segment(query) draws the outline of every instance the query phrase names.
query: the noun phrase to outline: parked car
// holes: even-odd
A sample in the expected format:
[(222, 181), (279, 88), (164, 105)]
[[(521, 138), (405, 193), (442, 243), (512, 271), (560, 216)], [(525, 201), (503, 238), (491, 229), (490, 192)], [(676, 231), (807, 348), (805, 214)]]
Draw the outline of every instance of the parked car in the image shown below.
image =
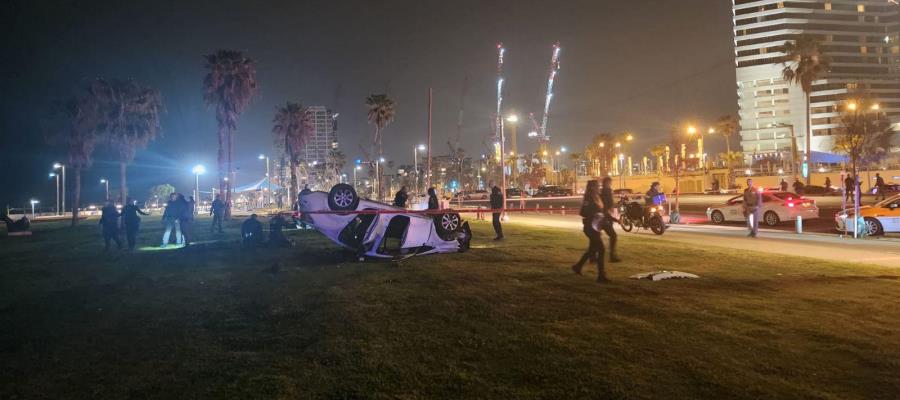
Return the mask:
[[(794, 193), (777, 191), (764, 191), (762, 195), (763, 201), (760, 213), (762, 222), (769, 226), (774, 226), (784, 221), (795, 221), (799, 215), (804, 219), (814, 219), (819, 218), (819, 210), (814, 200), (805, 198)], [(746, 218), (743, 213), (743, 194), (731, 198), (722, 205), (707, 208), (707, 214), (708, 220), (716, 224), (721, 224), (727, 222), (745, 222)]]
[[(900, 184), (890, 183), (886, 183), (884, 187), (884, 194), (887, 196), (894, 194), (900, 193)], [(872, 194), (876, 194), (878, 189), (873, 187), (871, 192)]]
[(486, 190), (476, 190), (473, 192), (466, 192), (463, 196), (463, 200), (487, 200), (489, 197), (489, 192)]
[[(380, 258), (402, 258), (425, 254), (464, 252), (468, 249), (472, 234), (467, 221), (462, 220), (459, 214), (448, 210), (439, 214), (424, 214), (366, 199), (360, 199), (352, 186), (347, 184), (337, 184), (328, 192), (317, 191), (301, 195), (300, 200), (301, 215), (302, 220), (339, 245), (369, 257)], [(345, 211), (357, 211), (352, 213)]]
[(506, 197), (509, 198), (516, 198), (527, 197), (527, 193), (526, 195), (521, 189), (517, 188), (507, 188), (506, 191)]
[(571, 189), (565, 188), (555, 185), (543, 185), (545, 186), (540, 186), (534, 196), (535, 197), (557, 197), (572, 196), (573, 192)]
[[(859, 212), (863, 219), (864, 226), (867, 234), (872, 236), (890, 233), (900, 232), (900, 193), (870, 206), (861, 206)], [(852, 225), (854, 210), (851, 208), (837, 213), (835, 216), (836, 228), (839, 231), (845, 231), (846, 228), (853, 229)]]

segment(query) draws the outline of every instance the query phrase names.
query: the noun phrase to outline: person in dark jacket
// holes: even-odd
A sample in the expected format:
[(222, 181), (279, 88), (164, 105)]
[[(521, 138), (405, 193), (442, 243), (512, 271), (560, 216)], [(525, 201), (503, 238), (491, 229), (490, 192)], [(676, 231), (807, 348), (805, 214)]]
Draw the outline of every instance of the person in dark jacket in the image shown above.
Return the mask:
[(165, 228), (162, 240), (161, 247), (164, 248), (169, 244), (170, 236), (173, 230), (175, 231), (175, 239), (177, 244), (183, 244), (183, 238), (180, 225), (179, 224), (179, 218), (182, 212), (181, 209), (181, 205), (177, 200), (177, 193), (172, 193), (169, 200), (167, 202), (166, 207), (163, 213), (162, 221)]
[(856, 185), (853, 177), (849, 175), (844, 180), (845, 187), (844, 185), (846, 200), (851, 202), (854, 198), (854, 189)]
[(134, 250), (136, 243), (136, 238), (139, 228), (141, 219), (140, 219), (139, 215), (150, 215), (138, 207), (135, 201), (134, 201), (129, 197), (127, 200), (122, 212), (122, 217), (124, 226), (126, 233), (126, 238), (129, 250)]
[(613, 198), (612, 183), (612, 178), (608, 176), (604, 176), (602, 183), (602, 188), (600, 194), (604, 216), (604, 223), (600, 228), (609, 236), (610, 258), (610, 262), (620, 262), (621, 260), (616, 255), (616, 251), (617, 235), (613, 225), (614, 219), (610, 212), (615, 209), (615, 203)]
[(217, 227), (218, 229), (218, 233), (223, 233), (222, 224), (225, 212), (225, 204), (222, 200), (220, 195), (216, 195), (215, 198), (211, 204), (210, 210), (210, 214), (212, 217), (212, 222), (210, 232), (214, 232)]
[(789, 186), (785, 179), (782, 178), (779, 184), (781, 192), (787, 192), (789, 187)]
[(263, 232), (262, 225), (257, 218), (257, 214), (252, 214), (249, 218), (242, 223), (241, 230), (242, 241), (245, 245), (258, 246), (263, 244)]
[(599, 226), (605, 223), (603, 220), (605, 216), (601, 202), (598, 182), (595, 179), (588, 182), (584, 195), (580, 213), (582, 217), (583, 227), (583, 232), (589, 240), (589, 246), (578, 262), (572, 266), (572, 271), (581, 276), (583, 265), (589, 260), (596, 260), (598, 271), (597, 282), (608, 282), (605, 270), (604, 261), (604, 254), (605, 250), (599, 230)]
[(826, 176), (824, 184), (825, 189), (829, 191), (830, 191), (832, 187), (832, 183), (829, 177)]
[(191, 240), (195, 240), (192, 229), (194, 216), (194, 200), (191, 195), (190, 200), (185, 199), (184, 195), (179, 193), (176, 201), (179, 203), (179, 208), (180, 212), (178, 215), (178, 221), (180, 225), (184, 245), (188, 246)]
[(440, 203), (436, 194), (436, 190), (432, 187), (427, 190), (428, 198), (428, 210), (435, 210), (440, 209)]
[(649, 190), (645, 194), (645, 205), (650, 206), (654, 205), (654, 198), (662, 193), (660, 190), (660, 182), (652, 182)]
[(742, 205), (743, 209), (743, 213), (747, 221), (749, 232), (748, 237), (757, 237), (759, 227), (760, 211), (762, 203), (762, 194), (755, 186), (754, 188), (752, 179), (747, 179), (747, 187), (743, 193), (743, 200)]
[(504, 237), (502, 229), (501, 220), (502, 212), (497, 210), (504, 210), (504, 205), (503, 196), (500, 188), (495, 185), (491, 188), (490, 205), (493, 210), (492, 215), (492, 223), (496, 236), (493, 240), (502, 240)]
[(118, 234), (120, 214), (112, 202), (107, 202), (101, 210), (101, 217), (99, 223), (101, 227), (104, 241), (105, 244), (104, 251), (108, 251), (110, 246), (110, 242), (114, 240), (116, 242), (118, 249), (122, 250), (122, 244)]
[(885, 195), (884, 193), (886, 189), (885, 187), (885, 183), (884, 179), (880, 175), (880, 173), (876, 173), (875, 180), (875, 198), (876, 202), (880, 197), (881, 201), (885, 199)]
[(407, 188), (403, 185), (396, 194), (393, 202), (393, 206), (405, 208), (408, 199)]
[(795, 193), (799, 195), (803, 195), (803, 190), (805, 186), (801, 181), (799, 177), (797, 177), (793, 178), (795, 179), (794, 183), (792, 184), (794, 192)]
[(269, 247), (290, 247), (294, 244), (290, 240), (285, 237), (283, 233), (283, 227), (286, 223), (285, 219), (281, 214), (277, 214), (271, 218), (269, 224)]

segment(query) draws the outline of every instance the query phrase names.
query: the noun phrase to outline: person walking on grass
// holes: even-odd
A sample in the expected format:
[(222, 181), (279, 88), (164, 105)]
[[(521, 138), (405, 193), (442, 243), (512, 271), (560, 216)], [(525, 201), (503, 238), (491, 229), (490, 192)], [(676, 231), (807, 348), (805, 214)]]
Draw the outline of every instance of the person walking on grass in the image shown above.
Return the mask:
[(490, 205), (493, 211), (492, 214), (492, 223), (496, 236), (493, 240), (498, 241), (504, 239), (501, 222), (501, 211), (504, 207), (502, 194), (500, 188), (495, 185), (491, 188), (490, 201)]
[(222, 222), (224, 217), (225, 209), (225, 204), (223, 200), (222, 202), (221, 195), (216, 194), (215, 198), (211, 204), (210, 210), (210, 214), (212, 217), (212, 222), (210, 230), (211, 233), (215, 231), (216, 228), (218, 228), (218, 233), (221, 234), (223, 233)]
[(171, 193), (166, 205), (166, 207), (163, 213), (162, 221), (164, 226), (164, 233), (162, 239), (161, 248), (165, 248), (169, 243), (172, 232), (174, 229), (176, 243), (180, 245), (183, 243), (183, 237), (179, 223), (179, 219), (181, 215), (181, 203), (177, 201), (177, 193)]
[(183, 195), (179, 194), (179, 198), (178, 201), (182, 203), (181, 213), (179, 218), (182, 234), (184, 238), (183, 242), (185, 246), (189, 245), (191, 241), (196, 241), (193, 230), (194, 212), (196, 203), (192, 195), (186, 200)]
[(747, 179), (747, 187), (743, 193), (743, 214), (747, 220), (747, 224), (749, 231), (748, 237), (757, 237), (759, 227), (760, 211), (760, 207), (762, 202), (761, 193), (757, 188), (753, 186), (753, 179)]
[(601, 226), (606, 223), (604, 211), (601, 202), (598, 182), (595, 179), (588, 182), (584, 195), (580, 213), (582, 217), (583, 227), (583, 232), (589, 241), (589, 246), (578, 262), (571, 267), (576, 274), (581, 275), (584, 264), (589, 260), (596, 260), (598, 271), (597, 282), (608, 282), (604, 265), (604, 247), (600, 232)]
[(135, 201), (129, 197), (122, 212), (122, 218), (126, 233), (126, 239), (129, 250), (134, 250), (136, 243), (136, 239), (140, 224), (141, 219), (140, 219), (139, 215), (151, 215), (145, 212), (138, 207)]
[(122, 250), (122, 245), (119, 235), (119, 219), (120, 215), (114, 204), (108, 200), (107, 202), (101, 210), (101, 217), (99, 224), (102, 230), (103, 239), (105, 244), (104, 251), (109, 251), (110, 242), (114, 240), (119, 250)]
[(604, 223), (600, 228), (606, 233), (609, 238), (609, 245), (610, 249), (609, 254), (610, 262), (616, 263), (622, 260), (616, 256), (616, 251), (617, 235), (614, 228), (614, 218), (611, 214), (611, 211), (615, 209), (615, 203), (613, 199), (612, 180), (611, 176), (604, 176), (602, 183), (602, 187), (600, 195), (603, 208), (604, 219)]

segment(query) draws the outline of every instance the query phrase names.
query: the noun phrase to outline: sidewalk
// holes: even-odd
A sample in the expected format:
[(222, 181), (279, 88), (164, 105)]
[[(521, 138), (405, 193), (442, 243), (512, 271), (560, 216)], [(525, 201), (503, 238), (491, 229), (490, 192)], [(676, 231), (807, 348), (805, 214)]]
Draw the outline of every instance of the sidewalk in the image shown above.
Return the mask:
[[(872, 238), (862, 239), (842, 238), (836, 235), (814, 234), (798, 234), (777, 230), (761, 229), (757, 238), (748, 238), (746, 229), (740, 227), (699, 225), (671, 225), (664, 235), (656, 235), (648, 231), (626, 233), (617, 228), (623, 235), (640, 235), (645, 238), (655, 240), (662, 240), (722, 247), (734, 249), (813, 258), (831, 261), (840, 261), (900, 268), (900, 240), (892, 238)], [(576, 216), (548, 215), (511, 215), (509, 223), (551, 227), (581, 231), (581, 219)]]

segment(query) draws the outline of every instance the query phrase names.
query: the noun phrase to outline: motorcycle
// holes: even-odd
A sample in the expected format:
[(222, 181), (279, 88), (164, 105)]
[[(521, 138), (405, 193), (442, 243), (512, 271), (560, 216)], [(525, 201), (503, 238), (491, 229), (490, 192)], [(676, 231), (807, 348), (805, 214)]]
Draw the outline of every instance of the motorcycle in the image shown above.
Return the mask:
[(637, 202), (629, 202), (622, 198), (618, 205), (620, 216), (619, 221), (622, 228), (625, 232), (630, 232), (636, 227), (640, 229), (650, 229), (654, 234), (661, 235), (667, 230), (661, 213), (662, 209), (662, 205), (654, 205), (646, 208)]

